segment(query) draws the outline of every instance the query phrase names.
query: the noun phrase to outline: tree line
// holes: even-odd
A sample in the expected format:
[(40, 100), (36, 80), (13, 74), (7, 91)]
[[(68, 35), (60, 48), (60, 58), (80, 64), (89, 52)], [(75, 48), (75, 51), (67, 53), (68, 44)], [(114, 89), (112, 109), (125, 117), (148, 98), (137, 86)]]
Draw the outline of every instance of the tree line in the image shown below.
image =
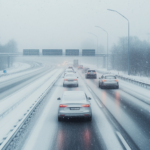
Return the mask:
[[(17, 52), (17, 44), (14, 40), (10, 40), (9, 42), (4, 45), (1, 45), (0, 43), (0, 54), (9, 53), (13, 53)], [(8, 58), (8, 56), (0, 55), (0, 70), (6, 69), (7, 68), (13, 65), (14, 59), (14, 58), (9, 56)]]
[[(129, 63), (130, 73), (131, 75), (146, 76), (150, 76), (150, 43), (146, 42), (148, 41), (143, 41), (141, 40), (137, 37), (130, 37), (130, 41), (129, 58)], [(109, 61), (112, 67), (111, 68), (118, 71), (122, 71), (126, 73), (128, 72), (128, 38), (126, 37), (121, 37), (118, 42), (117, 44), (113, 45), (112, 49), (111, 50), (111, 54), (109, 57)]]

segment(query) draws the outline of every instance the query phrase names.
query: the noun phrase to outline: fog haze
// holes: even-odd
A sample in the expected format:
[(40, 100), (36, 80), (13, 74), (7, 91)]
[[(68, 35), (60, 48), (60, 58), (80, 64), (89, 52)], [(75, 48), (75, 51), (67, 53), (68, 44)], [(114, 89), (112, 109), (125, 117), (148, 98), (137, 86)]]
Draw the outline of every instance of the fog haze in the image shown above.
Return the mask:
[[(128, 18), (130, 22), (130, 36), (136, 36), (142, 40), (148, 40), (148, 36), (147, 33), (150, 33), (150, 10), (149, 8), (150, 4), (150, 0), (31, 0), (0, 0), (0, 44), (6, 44), (10, 39), (14, 39), (17, 43), (19, 52), (20, 51), (25, 48), (36, 48), (40, 49), (47, 48), (60, 48), (64, 49), (71, 48), (96, 48), (96, 37), (88, 33), (88, 31), (98, 36), (98, 43), (106, 48), (106, 33), (99, 29), (94, 27), (95, 25), (100, 26), (109, 32), (109, 48), (118, 41), (119, 37), (126, 36), (128, 30), (127, 21), (116, 13), (108, 11), (107, 9), (113, 9), (119, 12)], [(85, 44), (91, 41), (91, 44), (87, 45)]]

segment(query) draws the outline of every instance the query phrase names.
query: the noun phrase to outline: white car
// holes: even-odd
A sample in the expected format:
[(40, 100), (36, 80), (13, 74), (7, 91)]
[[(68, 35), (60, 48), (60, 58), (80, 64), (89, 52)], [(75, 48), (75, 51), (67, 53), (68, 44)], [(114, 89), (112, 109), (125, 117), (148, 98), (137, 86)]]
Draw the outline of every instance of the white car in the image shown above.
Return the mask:
[(70, 73), (75, 73), (73, 69), (66, 69), (64, 73), (64, 75), (65, 77), (65, 74)]
[(89, 121), (93, 120), (92, 119), (92, 113), (91, 104), (89, 100), (91, 100), (91, 98), (86, 95), (84, 91), (65, 91), (63, 94), (62, 98), (58, 98), (57, 100), (60, 100), (58, 111), (58, 121), (60, 121), (65, 118), (84, 118), (88, 120)]
[(71, 86), (72, 85), (78, 87), (78, 78), (75, 73), (68, 73), (64, 76), (63, 87), (67, 86)]

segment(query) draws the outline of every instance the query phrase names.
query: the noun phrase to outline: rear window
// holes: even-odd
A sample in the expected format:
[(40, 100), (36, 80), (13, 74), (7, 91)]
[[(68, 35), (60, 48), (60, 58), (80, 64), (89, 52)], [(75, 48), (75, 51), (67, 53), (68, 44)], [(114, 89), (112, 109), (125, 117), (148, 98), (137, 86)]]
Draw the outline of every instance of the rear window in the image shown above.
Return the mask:
[(97, 72), (94, 70), (88, 70), (88, 72)]
[(65, 71), (67, 72), (73, 72), (73, 70), (69, 69), (67, 70)]
[(116, 79), (116, 77), (114, 76), (105, 76), (105, 79)]
[(65, 75), (65, 77), (75, 77), (75, 75), (73, 74), (69, 74)]
[(86, 100), (86, 98), (84, 94), (82, 95), (76, 95), (78, 94), (74, 95), (75, 94), (71, 95), (64, 95), (63, 97), (63, 101), (73, 101), (76, 100), (74, 101)]

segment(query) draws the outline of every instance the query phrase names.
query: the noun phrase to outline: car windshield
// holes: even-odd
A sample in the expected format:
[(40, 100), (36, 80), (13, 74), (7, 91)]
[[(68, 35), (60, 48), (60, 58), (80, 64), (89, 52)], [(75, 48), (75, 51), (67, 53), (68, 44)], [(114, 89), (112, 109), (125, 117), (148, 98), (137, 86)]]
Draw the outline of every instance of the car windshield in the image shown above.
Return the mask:
[(78, 102), (82, 100), (82, 101), (85, 100), (86, 100), (84, 93), (83, 95), (73, 94), (71, 95), (64, 95), (63, 97), (63, 101), (77, 101)]
[(97, 72), (94, 70), (88, 70), (88, 72)]
[(66, 70), (66, 72), (73, 72), (73, 70)]
[(65, 77), (77, 77), (75, 75), (71, 74), (66, 74)]
[(105, 79), (116, 79), (116, 77), (114, 76), (105, 76)]

